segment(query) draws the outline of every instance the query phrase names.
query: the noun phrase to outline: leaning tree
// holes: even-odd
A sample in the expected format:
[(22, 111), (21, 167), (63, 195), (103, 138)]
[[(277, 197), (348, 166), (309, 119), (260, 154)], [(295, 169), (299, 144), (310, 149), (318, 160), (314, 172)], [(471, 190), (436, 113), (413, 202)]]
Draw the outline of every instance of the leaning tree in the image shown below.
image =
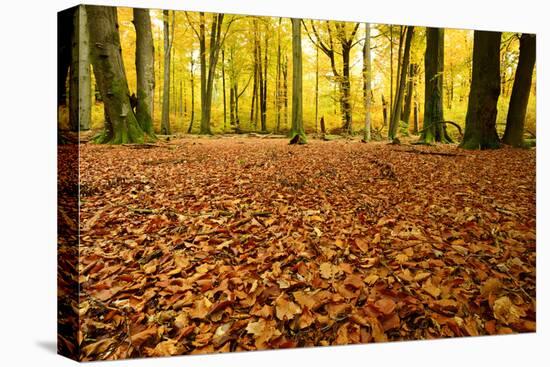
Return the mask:
[(472, 76), (466, 118), (465, 131), (461, 146), (466, 149), (489, 149), (498, 148), (500, 144), (496, 128), (497, 108), (497, 103), (500, 93), (500, 54), (501, 32), (481, 31), (474, 31), (474, 38)]
[(524, 126), (532, 80), (533, 71), (535, 66), (536, 54), (536, 40), (535, 35), (523, 33), (520, 38), (520, 53), (510, 100), (505, 132), (503, 138), (503, 143), (517, 147), (521, 147), (523, 143)]
[(129, 90), (122, 57), (117, 15), (117, 7), (87, 5), (91, 50), (91, 59), (98, 87), (104, 103), (105, 119), (105, 131), (96, 139), (100, 143), (123, 144), (121, 143), (140, 143), (151, 138), (141, 128), (131, 107)]

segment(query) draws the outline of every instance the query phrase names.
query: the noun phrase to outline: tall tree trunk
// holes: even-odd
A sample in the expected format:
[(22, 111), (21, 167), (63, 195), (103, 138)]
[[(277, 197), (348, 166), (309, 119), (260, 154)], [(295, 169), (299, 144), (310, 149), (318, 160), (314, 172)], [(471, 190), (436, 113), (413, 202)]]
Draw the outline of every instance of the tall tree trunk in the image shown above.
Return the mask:
[[(189, 126), (187, 132), (189, 135), (192, 131), (193, 126), (195, 111), (195, 96), (194, 69), (194, 60), (191, 52), (190, 68), (191, 98), (191, 110)], [(202, 93), (202, 88), (201, 91)]]
[(132, 110), (129, 98), (129, 90), (122, 57), (116, 7), (94, 6), (86, 6), (90, 31), (91, 57), (95, 75), (105, 106), (106, 118), (108, 126), (104, 134), (98, 138), (98, 142), (117, 144), (126, 143), (142, 143), (144, 139), (144, 133), (138, 123)]
[(226, 88), (225, 67), (225, 48), (222, 48), (222, 54), (221, 52), (222, 58), (222, 79), (223, 99), (223, 113), (224, 131), (227, 127), (227, 113), (226, 92)]
[(461, 147), (468, 149), (491, 149), (500, 147), (499, 138), (496, 129), (497, 105), (498, 99), (500, 92), (500, 48), (501, 32), (479, 31), (474, 31), (474, 37), (472, 79), (469, 96), (466, 118), (465, 131)]
[(390, 25), (390, 97), (389, 106), (390, 104), (389, 118), (390, 124), (392, 120), (392, 116), (393, 100), (394, 92), (393, 87), (394, 89), (394, 74), (393, 69), (394, 71), (393, 60), (393, 25)]
[(72, 50), (70, 72), (70, 86), (69, 95), (70, 99), (69, 106), (69, 123), (73, 131), (86, 130), (90, 130), (91, 114), (91, 86), (90, 63), (90, 49), (88, 25), (86, 10), (84, 6), (78, 6), (75, 11), (73, 17)]
[(371, 59), (370, 30), (370, 24), (365, 22), (365, 41), (363, 51), (363, 80), (364, 86), (363, 91), (364, 91), (363, 95), (365, 106), (365, 122), (363, 138), (364, 141), (367, 142), (371, 140), (371, 92), (372, 94), (371, 85)]
[(403, 54), (403, 59), (402, 64), (400, 68), (399, 83), (397, 87), (396, 93), (396, 97), (394, 105), (392, 111), (392, 119), (390, 122), (390, 127), (388, 136), (390, 140), (394, 139), (397, 135), (397, 129), (400, 123), (401, 119), (401, 115), (406, 79), (407, 71), (409, 66), (411, 42), (413, 37), (414, 31), (414, 26), (407, 26), (406, 34), (405, 39), (405, 44)]
[(267, 78), (268, 74), (267, 75), (268, 65), (268, 42), (269, 38), (266, 29), (265, 40), (264, 38), (263, 64), (262, 71), (263, 73), (261, 87), (262, 88), (261, 95), (260, 105), (261, 115), (261, 128), (262, 132), (267, 132), (267, 124), (266, 120), (267, 116), (267, 90), (268, 82)]
[(421, 137), (421, 141), (430, 144), (434, 142), (450, 142), (446, 133), (446, 125), (439, 123), (444, 120), (443, 103), (443, 87), (444, 65), (444, 28), (426, 28), (427, 40), (425, 55), (425, 96), (424, 109), (423, 128)]
[(315, 84), (315, 131), (317, 134), (318, 130), (318, 122), (319, 100), (319, 48), (316, 48), (316, 63)]
[(284, 128), (288, 128), (288, 58), (284, 54), (281, 66), (282, 80), (282, 88), (283, 110), (283, 124)]
[(281, 29), (280, 31), (282, 19), (280, 16), (277, 31), (277, 54), (276, 77), (275, 106), (276, 110), (276, 132), (280, 132), (281, 110)]
[(163, 19), (164, 61), (163, 84), (162, 106), (161, 129), (161, 133), (166, 135), (171, 134), (170, 123), (170, 61), (171, 45), (170, 38), (169, 15), (169, 10), (163, 10)]
[(150, 136), (154, 137), (152, 114), (153, 106), (153, 95), (155, 86), (154, 65), (154, 46), (151, 28), (150, 14), (148, 9), (133, 8), (134, 24), (136, 31), (136, 54), (135, 58), (137, 79), (137, 97), (136, 118), (143, 131)]
[(383, 110), (383, 121), (384, 127), (387, 126), (388, 116), (387, 106), (387, 102), (385, 99), (383, 94), (382, 93), (381, 98)]
[(523, 146), (523, 138), (525, 119), (528, 103), (531, 87), (533, 72), (535, 66), (536, 56), (536, 35), (523, 33), (520, 38), (520, 53), (511, 95), (510, 99), (505, 132), (503, 138), (504, 143), (515, 147), (519, 147)]
[(402, 120), (405, 124), (405, 126), (409, 127), (411, 109), (413, 97), (414, 80), (416, 72), (416, 64), (409, 64), (409, 70), (406, 85), (406, 90), (402, 116)]
[(352, 131), (352, 118), (351, 95), (350, 65), (350, 57), (351, 47), (342, 47), (342, 59), (343, 63), (341, 87), (342, 96), (342, 100), (341, 104), (342, 106), (343, 124), (342, 128), (343, 132), (350, 134)]
[(293, 93), (292, 98), (292, 126), (290, 136), (290, 144), (306, 144), (306, 138), (303, 123), (302, 74), (302, 57), (301, 34), (301, 19), (292, 18), (292, 51), (293, 59), (292, 82)]

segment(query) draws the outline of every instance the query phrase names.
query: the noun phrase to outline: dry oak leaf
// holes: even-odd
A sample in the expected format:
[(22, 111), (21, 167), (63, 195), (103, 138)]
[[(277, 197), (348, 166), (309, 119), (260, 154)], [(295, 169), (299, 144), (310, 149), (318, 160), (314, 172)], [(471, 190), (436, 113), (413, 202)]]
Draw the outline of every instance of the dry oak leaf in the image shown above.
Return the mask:
[(499, 298), (494, 302), (493, 307), (493, 312), (496, 319), (506, 324), (515, 323), (520, 321), (520, 317), (524, 317), (526, 315), (524, 311), (520, 308), (514, 305), (510, 299), (506, 296), (504, 296)]
[(378, 300), (377, 300), (374, 305), (378, 310), (379, 311), (385, 315), (390, 315), (396, 308), (396, 304), (392, 299), (388, 298), (383, 298)]
[(289, 320), (293, 319), (296, 315), (301, 313), (301, 308), (295, 303), (289, 300), (287, 296), (283, 293), (275, 300), (276, 312), (276, 317), (280, 320)]

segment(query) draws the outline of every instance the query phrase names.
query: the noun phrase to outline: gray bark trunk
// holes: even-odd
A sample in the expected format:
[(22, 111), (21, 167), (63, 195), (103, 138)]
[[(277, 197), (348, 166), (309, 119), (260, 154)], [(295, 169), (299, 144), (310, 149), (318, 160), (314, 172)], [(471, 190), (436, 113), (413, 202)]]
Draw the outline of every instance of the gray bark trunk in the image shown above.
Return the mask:
[(74, 131), (90, 129), (91, 117), (91, 86), (90, 63), (90, 48), (88, 23), (86, 9), (84, 6), (78, 6), (75, 11), (73, 17), (73, 26), (72, 49), (70, 72), (69, 111), (69, 122), (72, 130)]
[(153, 94), (155, 85), (154, 68), (154, 47), (151, 29), (151, 21), (148, 9), (133, 8), (134, 24), (136, 31), (136, 57), (135, 57), (137, 80), (137, 97), (136, 118), (145, 133), (149, 134), (152, 138), (154, 136), (152, 115), (153, 107)]

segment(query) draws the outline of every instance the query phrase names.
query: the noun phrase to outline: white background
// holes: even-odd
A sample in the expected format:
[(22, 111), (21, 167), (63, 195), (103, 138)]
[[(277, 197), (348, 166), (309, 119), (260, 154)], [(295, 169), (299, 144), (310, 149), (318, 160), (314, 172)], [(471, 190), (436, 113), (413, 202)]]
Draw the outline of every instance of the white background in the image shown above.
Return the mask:
[[(2, 2), (0, 13), (0, 132), (0, 362), (1, 366), (66, 366), (74, 363), (55, 354), (56, 326), (56, 38), (56, 12), (77, 3), (63, 0), (35, 1), (6, 0)], [(548, 188), (548, 123), (548, 81), (547, 66), (549, 29), (545, 25), (548, 14), (543, 1), (521, 0), (512, 1), (454, 0), (449, 1), (399, 0), (314, 0), (246, 0), (116, 1), (110, 0), (95, 3), (263, 15), (271, 15), (402, 24), (533, 32), (537, 33), (538, 146), (537, 151), (538, 182), (537, 209), (537, 269), (538, 333), (529, 335), (454, 339), (424, 342), (408, 342), (308, 349), (152, 359), (103, 363), (115, 366), (221, 366), (291, 366), (303, 364), (314, 366), (364, 365), (445, 366), (489, 365), (494, 366), (515, 366), (548, 365), (544, 358), (548, 356), (548, 290), (548, 244), (543, 241), (549, 239)], [(545, 338), (546, 354), (542, 347)]]

